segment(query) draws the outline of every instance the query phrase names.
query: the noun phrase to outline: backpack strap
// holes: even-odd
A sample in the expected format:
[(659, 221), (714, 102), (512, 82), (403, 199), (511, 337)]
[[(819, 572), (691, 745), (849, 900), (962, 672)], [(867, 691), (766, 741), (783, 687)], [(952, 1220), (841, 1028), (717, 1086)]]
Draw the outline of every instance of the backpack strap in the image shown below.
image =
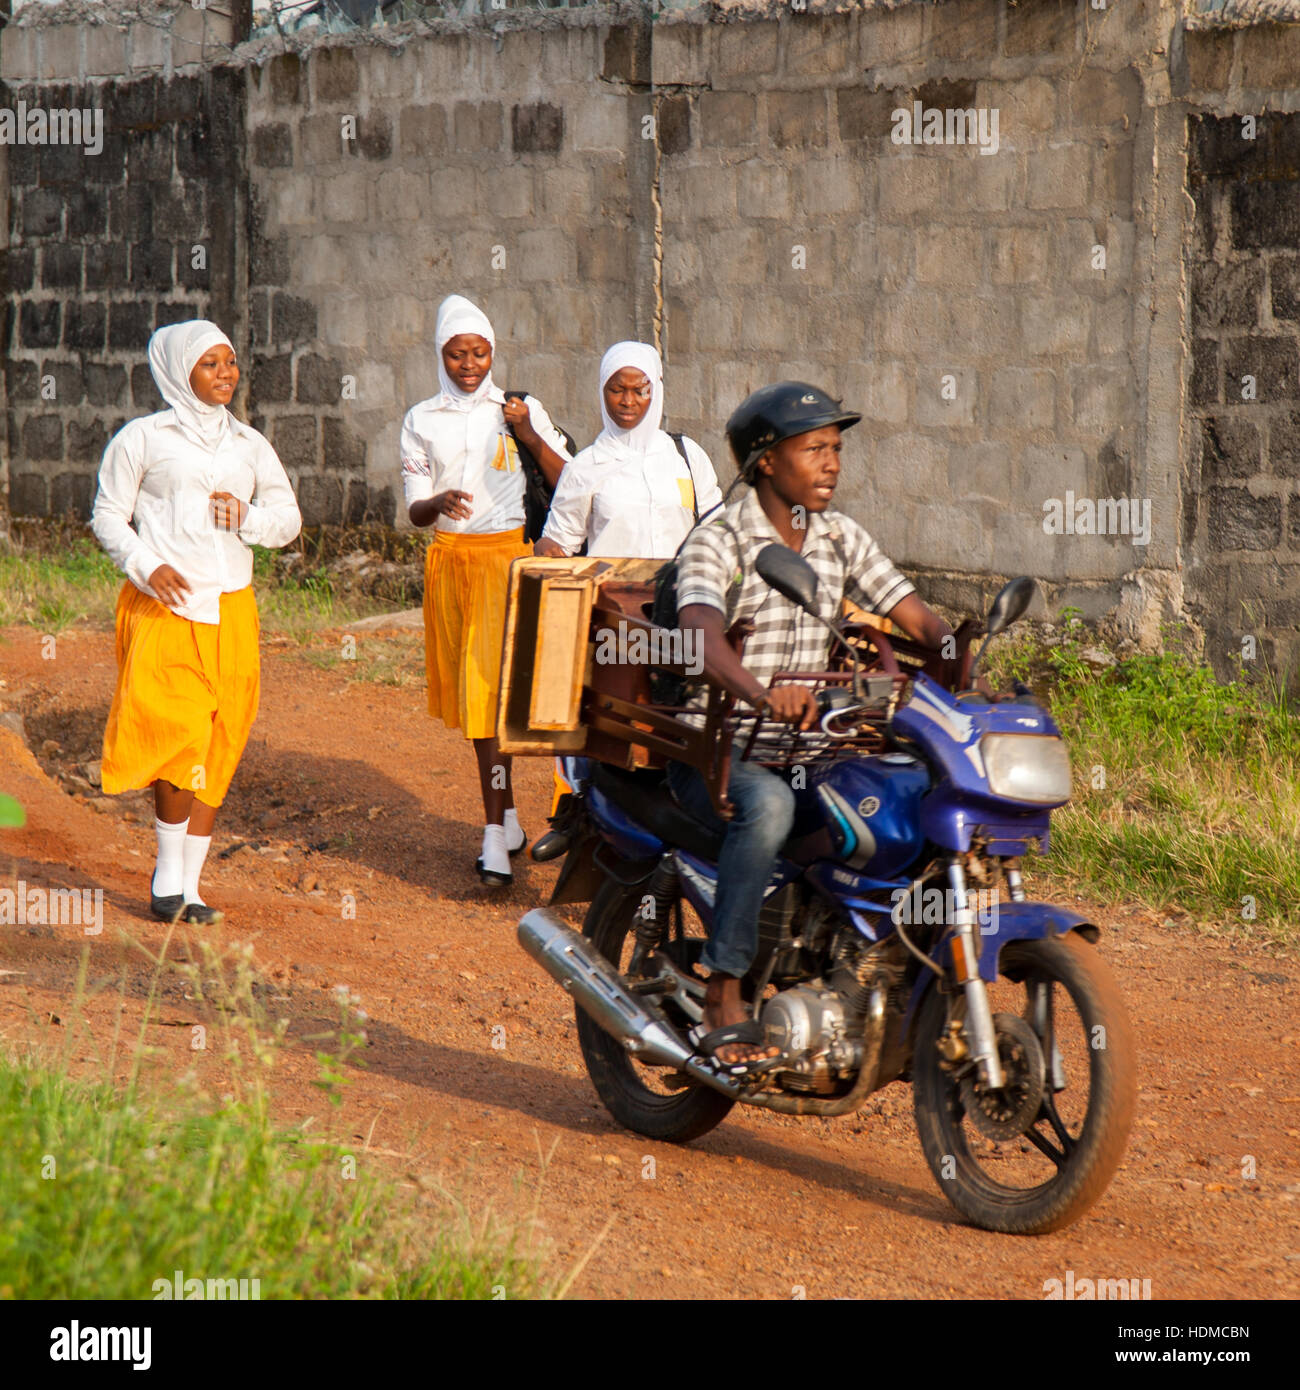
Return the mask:
[(670, 437), (687, 468), (692, 488), (692, 503), (694, 524), (698, 524), (700, 520), (698, 494), (693, 471), (687, 450), (685, 446), (683, 433), (670, 433)]

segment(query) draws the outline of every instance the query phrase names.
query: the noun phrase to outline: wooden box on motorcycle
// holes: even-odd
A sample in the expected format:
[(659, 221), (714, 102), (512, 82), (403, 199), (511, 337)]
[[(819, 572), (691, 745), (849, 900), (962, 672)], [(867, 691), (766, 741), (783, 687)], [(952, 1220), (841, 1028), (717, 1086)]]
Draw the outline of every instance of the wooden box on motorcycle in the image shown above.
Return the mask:
[(717, 776), (719, 731), (731, 701), (706, 665), (699, 674), (709, 688), (709, 705), (703, 728), (680, 723), (666, 707), (653, 705), (649, 679), (650, 667), (686, 674), (696, 673), (680, 640), (647, 619), (660, 560), (532, 557), (514, 561), (510, 573), (498, 709), (498, 737), (503, 754), (552, 755), (576, 753), (626, 769), (661, 767), (670, 758), (683, 760)]

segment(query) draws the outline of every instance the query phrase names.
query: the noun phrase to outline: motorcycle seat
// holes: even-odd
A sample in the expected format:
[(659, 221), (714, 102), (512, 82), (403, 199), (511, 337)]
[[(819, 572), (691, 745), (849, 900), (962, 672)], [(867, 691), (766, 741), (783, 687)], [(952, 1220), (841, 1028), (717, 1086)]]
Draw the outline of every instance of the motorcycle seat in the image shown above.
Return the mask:
[(713, 829), (686, 811), (676, 802), (661, 770), (650, 769), (627, 771), (602, 762), (593, 763), (589, 781), (620, 808), (667, 844), (684, 849), (714, 864), (720, 855), (725, 832)]

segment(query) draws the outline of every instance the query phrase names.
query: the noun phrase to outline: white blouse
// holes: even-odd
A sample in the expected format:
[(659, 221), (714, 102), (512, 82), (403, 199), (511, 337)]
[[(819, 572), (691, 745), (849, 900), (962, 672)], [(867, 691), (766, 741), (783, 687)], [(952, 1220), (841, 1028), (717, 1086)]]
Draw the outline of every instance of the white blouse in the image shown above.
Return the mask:
[[(412, 407), (405, 416), (400, 435), (401, 468), (407, 506), (452, 488), (472, 494), (470, 518), (454, 521), (440, 514), (436, 530), (481, 534), (513, 530), (525, 524), (524, 476), (516, 445), (506, 426), (503, 409), (506, 394), (494, 386), (469, 410), (454, 409), (443, 392)], [(542, 404), (531, 396), (524, 397), (532, 425), (543, 439), (566, 461), (570, 458), (565, 439), (555, 427)]]
[(650, 449), (639, 459), (596, 443), (579, 452), (560, 477), (543, 534), (572, 555), (587, 541), (589, 556), (651, 558), (670, 558), (695, 524), (693, 498), (698, 494), (698, 508), (701, 518), (722, 499), (714, 468), (703, 448), (688, 438), (682, 438), (690, 460), (689, 470), (668, 433), (659, 430)]
[[(274, 449), (258, 431), (229, 416), (230, 429), (213, 450), (204, 449), (179, 427), (170, 409), (129, 422), (110, 440), (102, 460), (91, 522), (94, 533), (114, 562), (141, 591), (157, 599), (147, 580), (162, 563), (171, 564), (192, 588), (186, 603), (170, 609), (180, 617), (210, 625), (220, 622), (220, 594), (239, 590), (251, 584), (253, 568), (251, 544), (280, 548), (296, 538), (303, 524), (294, 491)], [(245, 521), (237, 532), (218, 529), (211, 513), (210, 493), (227, 491), (249, 505)]]

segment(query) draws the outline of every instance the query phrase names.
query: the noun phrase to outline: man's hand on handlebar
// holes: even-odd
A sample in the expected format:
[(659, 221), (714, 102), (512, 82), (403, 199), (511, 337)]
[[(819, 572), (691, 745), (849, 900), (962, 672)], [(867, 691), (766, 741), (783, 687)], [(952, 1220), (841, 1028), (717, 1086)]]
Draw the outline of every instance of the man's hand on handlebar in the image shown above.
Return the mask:
[(773, 720), (796, 725), (802, 730), (809, 729), (818, 721), (819, 715), (815, 694), (809, 687), (798, 684), (778, 686), (767, 692), (764, 703), (768, 714)]

